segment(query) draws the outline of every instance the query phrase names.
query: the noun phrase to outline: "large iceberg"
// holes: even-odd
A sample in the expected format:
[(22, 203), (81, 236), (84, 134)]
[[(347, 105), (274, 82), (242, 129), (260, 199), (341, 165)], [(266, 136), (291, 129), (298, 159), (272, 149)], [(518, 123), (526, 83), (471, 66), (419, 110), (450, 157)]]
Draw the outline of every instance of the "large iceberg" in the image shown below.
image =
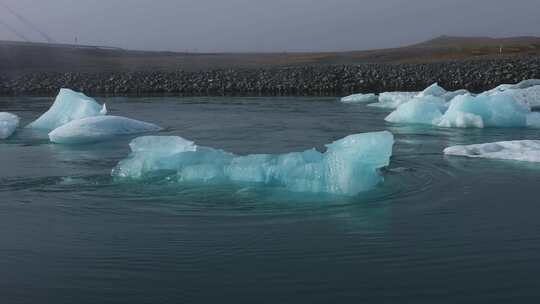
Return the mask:
[(118, 116), (95, 116), (74, 120), (55, 129), (48, 134), (51, 142), (63, 144), (75, 144), (100, 141), (108, 139), (116, 136), (134, 134), (162, 130), (158, 125)]
[(192, 142), (179, 137), (146, 136), (137, 138), (131, 142), (130, 147), (132, 151), (128, 158), (121, 161), (112, 171), (112, 175), (117, 178), (140, 179), (156, 176), (174, 176), (179, 183), (258, 183), (286, 188), (291, 191), (352, 195), (371, 189), (384, 180), (379, 173), (379, 169), (388, 165), (391, 156), (394, 139), (389, 131), (351, 135), (327, 145), (327, 152), (321, 153), (314, 149), (278, 155), (260, 154), (240, 156), (213, 148), (197, 146)]
[(107, 113), (105, 104), (102, 106), (98, 104), (95, 100), (81, 93), (73, 91), (69, 89), (61, 89), (50, 109), (42, 115), (36, 120), (29, 124), (28, 127), (32, 128), (48, 130), (52, 130), (71, 121), (83, 118), (104, 115)]
[(531, 111), (529, 107), (517, 101), (511, 96), (504, 93), (490, 95), (484, 94), (476, 96), (468, 94), (458, 96), (452, 99), (448, 105), (444, 104), (444, 99), (435, 97), (416, 97), (411, 101), (402, 105), (385, 118), (386, 121), (396, 123), (425, 124), (443, 127), (474, 128), (495, 127), (538, 127), (540, 124), (540, 115)]
[(540, 162), (540, 140), (519, 140), (515, 141), (505, 141), (489, 143), (470, 145), (454, 146), (446, 148), (443, 152), (447, 155), (462, 156), (476, 158), (482, 158), (499, 159), (523, 161), (534, 162)]
[(370, 93), (368, 94), (355, 94), (351, 95), (341, 98), (341, 102), (346, 103), (360, 103), (375, 102), (378, 100), (378, 96), (376, 94)]
[(0, 112), (0, 139), (5, 139), (11, 136), (15, 131), (19, 124), (19, 117), (13, 114), (6, 112)]

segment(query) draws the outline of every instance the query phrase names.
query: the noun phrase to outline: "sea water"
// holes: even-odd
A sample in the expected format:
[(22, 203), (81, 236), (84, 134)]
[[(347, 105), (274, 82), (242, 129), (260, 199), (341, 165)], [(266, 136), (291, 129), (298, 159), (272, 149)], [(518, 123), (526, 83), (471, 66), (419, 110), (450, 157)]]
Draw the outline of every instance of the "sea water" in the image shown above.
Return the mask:
[[(448, 146), (521, 139), (540, 139), (540, 133), (533, 129), (456, 129), (394, 124), (383, 121), (390, 112), (360, 104), (342, 104), (335, 98), (257, 98), (97, 97), (100, 103), (106, 102), (110, 113), (154, 123), (164, 128), (158, 135), (180, 136), (196, 143), (242, 155), (257, 153), (285, 153), (315, 148), (324, 152), (324, 145), (350, 134), (387, 130), (393, 133), (396, 141), (390, 166), (383, 171), (384, 182), (375, 189), (352, 197), (291, 192), (261, 185), (222, 184), (214, 185), (180, 184), (173, 180), (117, 181), (111, 177), (111, 169), (129, 153), (128, 143), (135, 136), (124, 136), (103, 142), (79, 145), (51, 144), (45, 131), (21, 128), (9, 139), (0, 141), (0, 303), (217, 303), (230, 301), (236, 303), (382, 303), (480, 303), (530, 302), (538, 298), (540, 263), (540, 200), (539, 196), (540, 164), (444, 156), (443, 149)], [(0, 110), (17, 114), (23, 127), (50, 107), (53, 97), (0, 97)]]

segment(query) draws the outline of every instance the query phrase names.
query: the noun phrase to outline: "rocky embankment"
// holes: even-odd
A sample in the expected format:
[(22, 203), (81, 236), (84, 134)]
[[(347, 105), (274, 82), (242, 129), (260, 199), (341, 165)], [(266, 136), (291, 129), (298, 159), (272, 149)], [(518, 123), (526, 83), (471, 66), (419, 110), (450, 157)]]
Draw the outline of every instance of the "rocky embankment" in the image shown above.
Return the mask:
[(463, 88), (472, 91), (481, 91), (492, 88), (502, 83), (515, 83), (525, 79), (540, 78), (540, 57), (523, 57), (521, 58), (490, 59), (418, 64), (366, 64), (350, 66), (296, 66), (259, 69), (222, 69), (194, 72), (180, 71), (170, 72), (72, 73), (32, 73), (16, 76), (0, 75), (0, 95), (29, 94), (56, 94), (60, 88), (66, 87), (92, 94), (139, 94), (218, 95), (344, 95), (355, 92), (410, 91), (420, 90), (436, 81), (442, 86), (451, 90)]

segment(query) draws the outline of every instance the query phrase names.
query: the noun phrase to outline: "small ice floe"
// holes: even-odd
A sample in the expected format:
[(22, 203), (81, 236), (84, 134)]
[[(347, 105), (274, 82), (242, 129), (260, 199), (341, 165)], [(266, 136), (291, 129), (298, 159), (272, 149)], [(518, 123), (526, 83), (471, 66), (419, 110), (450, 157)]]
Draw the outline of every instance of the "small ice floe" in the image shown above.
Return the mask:
[(268, 154), (256, 154), (240, 156), (217, 149), (197, 146), (192, 142), (179, 137), (164, 136), (147, 136), (136, 138), (130, 143), (131, 153), (127, 158), (119, 162), (112, 172), (113, 177), (124, 179), (142, 179), (154, 177), (158, 175), (175, 176), (179, 183), (225, 183), (229, 182), (248, 183), (257, 183), (282, 187), (295, 192), (308, 192), (352, 195), (371, 189), (384, 180), (378, 171), (389, 164), (394, 142), (393, 136), (389, 131), (350, 135), (327, 145), (327, 152), (321, 153), (314, 149), (298, 152), (274, 155)]
[(109, 139), (117, 136), (135, 134), (149, 132), (160, 131), (162, 128), (154, 124), (118, 116), (95, 116), (74, 120), (55, 129), (48, 134), (51, 142), (63, 144), (76, 144), (101, 141)]
[(351, 95), (341, 98), (341, 102), (346, 103), (364, 103), (377, 102), (379, 97), (375, 94), (371, 93), (367, 94), (355, 94)]
[(18, 116), (7, 112), (0, 112), (0, 139), (5, 139), (9, 137), (14, 133), (18, 126), (20, 121)]
[(496, 159), (511, 160), (533, 162), (540, 162), (540, 140), (518, 140), (514, 141), (502, 141), (498, 142), (468, 145), (454, 146), (444, 149), (444, 154), (449, 155), (470, 157), (473, 158), (483, 158)]
[(71, 121), (88, 117), (98, 116), (107, 114), (106, 104), (100, 106), (94, 99), (89, 97), (82, 93), (63, 88), (61, 89), (54, 102), (47, 112), (46, 112), (37, 119), (28, 125), (27, 127), (31, 128), (48, 130), (52, 130), (65, 124)]

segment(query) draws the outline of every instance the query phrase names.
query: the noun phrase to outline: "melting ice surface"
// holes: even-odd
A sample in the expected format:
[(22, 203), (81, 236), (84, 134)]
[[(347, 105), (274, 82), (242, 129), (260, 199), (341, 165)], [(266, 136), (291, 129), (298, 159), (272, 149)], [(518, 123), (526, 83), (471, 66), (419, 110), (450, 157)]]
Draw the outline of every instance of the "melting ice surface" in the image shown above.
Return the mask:
[(42, 115), (36, 120), (29, 124), (28, 127), (32, 128), (48, 130), (52, 130), (71, 121), (83, 118), (102, 115), (105, 115), (107, 111), (105, 105), (101, 106), (93, 99), (81, 93), (73, 91), (69, 89), (61, 89), (50, 109)]
[(0, 139), (5, 139), (11, 136), (15, 131), (19, 124), (19, 117), (13, 114), (6, 112), (0, 112)]
[(499, 159), (523, 161), (534, 162), (540, 162), (540, 140), (518, 140), (516, 141), (506, 141), (462, 146), (455, 146), (449, 147), (444, 150), (444, 153), (448, 155), (463, 156), (477, 158), (484, 158)]
[(375, 102), (378, 100), (378, 96), (376, 94), (370, 93), (368, 94), (355, 94), (351, 95), (341, 98), (341, 102), (348, 103), (358, 103)]
[(65, 144), (74, 144), (92, 142), (109, 139), (115, 136), (141, 133), (162, 130), (158, 125), (118, 116), (96, 116), (74, 120), (55, 129), (49, 133), (50, 142)]
[(131, 154), (113, 169), (112, 176), (119, 178), (141, 179), (157, 175), (175, 176), (178, 182), (213, 183), (233, 182), (248, 183), (258, 183), (282, 187), (294, 192), (308, 192), (352, 195), (371, 189), (384, 180), (379, 173), (379, 169), (388, 165), (391, 156), (394, 139), (390, 131), (379, 132), (350, 135), (327, 145), (327, 152), (321, 153), (314, 149), (278, 155), (260, 154), (240, 156), (213, 148), (197, 146), (192, 142), (179, 137), (147, 136), (137, 138), (130, 143)]

